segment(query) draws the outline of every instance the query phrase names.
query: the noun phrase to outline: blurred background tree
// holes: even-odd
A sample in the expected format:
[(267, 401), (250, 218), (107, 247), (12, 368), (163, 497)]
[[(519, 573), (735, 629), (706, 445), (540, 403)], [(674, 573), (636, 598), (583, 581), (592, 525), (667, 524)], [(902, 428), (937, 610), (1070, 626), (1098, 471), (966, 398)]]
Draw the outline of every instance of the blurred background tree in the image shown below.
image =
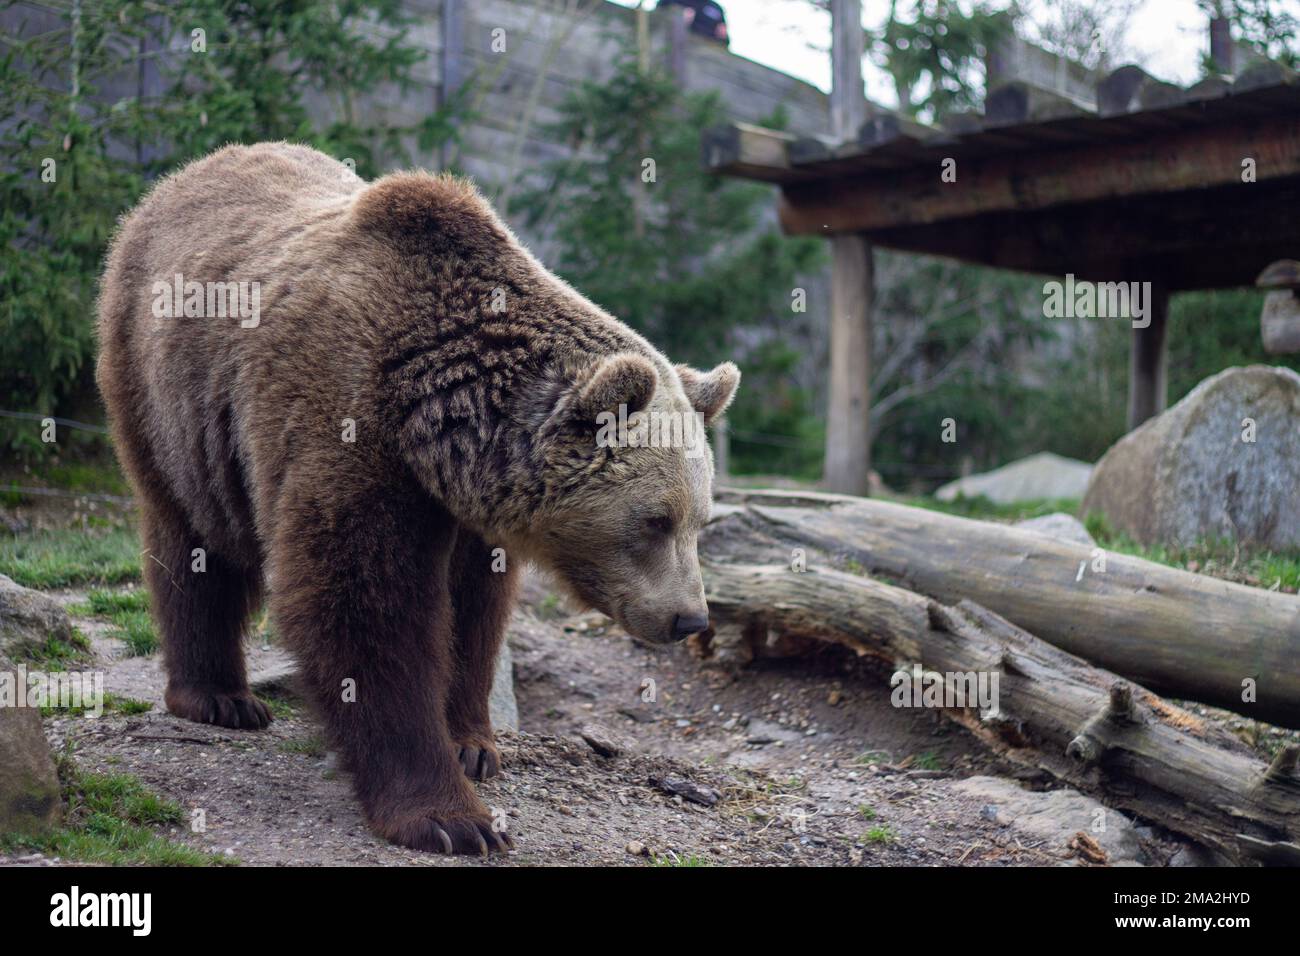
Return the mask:
[[(423, 54), (407, 44), (399, 0), (347, 0), (333, 4), (302, 0), (180, 0), (164, 5), (128, 0), (64, 1), (43, 7), (57, 16), (57, 28), (7, 35), (0, 50), (0, 308), (0, 408), (51, 415), (93, 417), (94, 300), (96, 284), (112, 228), (153, 177), (225, 143), (285, 138), (308, 143), (342, 158), (352, 158), (363, 177), (378, 173), (377, 155), (403, 157), (403, 142), (413, 139), (426, 151), (455, 132), (448, 110), (435, 111), (414, 127), (367, 123), (356, 115), (354, 100), (384, 84), (404, 84)], [(0, 444), (30, 452), (40, 449), (33, 429), (0, 418)], [(160, 72), (156, 96), (130, 83), (146, 61)], [(309, 109), (311, 96), (334, 100), (336, 120), (318, 124)], [(159, 50), (158, 37), (175, 38)]]
[[(819, 426), (810, 394), (792, 384), (790, 372), (799, 355), (783, 333), (796, 318), (798, 277), (823, 261), (820, 241), (782, 238), (770, 219), (770, 189), (710, 175), (700, 160), (700, 131), (726, 119), (714, 94), (686, 94), (665, 74), (639, 67), (634, 49), (624, 49), (609, 80), (584, 82), (569, 97), (548, 135), (574, 149), (571, 156), (548, 163), (542, 185), (519, 192), (510, 207), (533, 229), (545, 233), (545, 261), (583, 293), (645, 335), (675, 360), (706, 366), (727, 359), (737, 359), (747, 378), (728, 419), (734, 428), (733, 469), (814, 476), (819, 468)], [(779, 126), (783, 118), (774, 115), (766, 122)], [(777, 443), (755, 441), (774, 434)]]

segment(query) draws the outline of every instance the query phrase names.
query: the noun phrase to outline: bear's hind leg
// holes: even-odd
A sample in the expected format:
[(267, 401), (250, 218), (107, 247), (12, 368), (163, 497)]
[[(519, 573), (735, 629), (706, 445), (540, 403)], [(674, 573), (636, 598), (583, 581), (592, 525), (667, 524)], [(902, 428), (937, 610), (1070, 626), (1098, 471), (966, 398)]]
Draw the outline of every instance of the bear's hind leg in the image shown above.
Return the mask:
[(454, 614), (455, 673), (447, 703), (447, 721), (464, 772), (470, 779), (488, 779), (499, 774), (501, 763), (490, 720), (489, 703), (497, 659), (514, 602), (518, 577), (517, 563), (503, 552), (497, 553), (482, 537), (462, 527), (458, 534), (449, 571), (450, 590)]
[(446, 577), (456, 529), (454, 521), (421, 491), (400, 494), (386, 489), (358, 492), (350, 501), (324, 503), (308, 494), (288, 508), (271, 550), (272, 609), (276, 625), (302, 664), (302, 674), (323, 719), (330, 744), (339, 751), (371, 828), (380, 836), (401, 845), (434, 852), (479, 853), (510, 848), (510, 837), (494, 828), (492, 816), (463, 774), (445, 719), (452, 664), (451, 613)]
[[(169, 712), (189, 720), (233, 728), (262, 729), (272, 721), (270, 711), (248, 688), (241, 640), (244, 625), (258, 598), (260, 570), (243, 568), (204, 544), (174, 504), (155, 491), (141, 497), (141, 531), (144, 545), (143, 566), (155, 619), (160, 628), (167, 682), (165, 701)], [(202, 570), (196, 570), (194, 549), (203, 547)]]

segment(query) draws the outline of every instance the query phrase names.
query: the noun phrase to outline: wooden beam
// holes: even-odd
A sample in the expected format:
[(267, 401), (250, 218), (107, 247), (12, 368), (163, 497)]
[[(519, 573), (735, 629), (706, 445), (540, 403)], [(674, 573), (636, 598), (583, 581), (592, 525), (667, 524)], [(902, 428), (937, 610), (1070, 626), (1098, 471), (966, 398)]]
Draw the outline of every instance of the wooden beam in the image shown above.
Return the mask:
[(1021, 81), (1013, 81), (1002, 84), (988, 93), (985, 104), (984, 123), (986, 127), (1005, 126), (1088, 115), (1086, 110), (1068, 98)]
[[(942, 183), (938, 165), (785, 184), (778, 210), (786, 233), (823, 235), (867, 231), (947, 221), (997, 212), (1025, 212), (1081, 203), (1123, 199), (1150, 194), (1166, 194), (1233, 184), (1247, 189), (1264, 182), (1300, 177), (1300, 121), (1273, 117), (1245, 118), (1213, 128), (1202, 126), (1175, 130), (1131, 141), (996, 154), (982, 158), (958, 158), (957, 183)], [(1256, 183), (1242, 183), (1243, 161), (1253, 159)]]
[(774, 182), (786, 181), (790, 177), (791, 167), (787, 151), (796, 138), (792, 135), (740, 122), (709, 128), (703, 133), (702, 140), (705, 165), (714, 172), (743, 178)]
[(1102, 281), (1120, 274), (1163, 277), (1171, 291), (1252, 285), (1263, 263), (1296, 256), (1298, 233), (1294, 210), (1300, 207), (1300, 178), (1284, 181), (1234, 185), (1174, 195), (1155, 195), (1029, 212), (1001, 212), (941, 223), (868, 232), (870, 241), (879, 247), (948, 257), (977, 264), (1057, 276), (1072, 273), (1081, 279)]
[(1132, 431), (1144, 422), (1165, 410), (1167, 399), (1167, 357), (1166, 340), (1169, 294), (1164, 283), (1152, 282), (1150, 286), (1150, 297), (1147, 305), (1150, 324), (1144, 328), (1133, 327), (1130, 361), (1128, 417), (1128, 429)]

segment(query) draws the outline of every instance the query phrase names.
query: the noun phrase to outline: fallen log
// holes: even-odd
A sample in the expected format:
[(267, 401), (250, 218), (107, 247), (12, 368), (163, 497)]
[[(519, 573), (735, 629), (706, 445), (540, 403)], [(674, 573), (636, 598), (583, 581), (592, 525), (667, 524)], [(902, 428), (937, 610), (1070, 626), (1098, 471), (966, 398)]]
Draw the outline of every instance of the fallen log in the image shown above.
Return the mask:
[[(787, 564), (704, 562), (707, 595), (714, 621), (752, 631), (786, 633), (801, 638), (836, 642), (905, 670), (916, 662), (947, 680), (997, 674), (992, 707), (946, 706), (942, 711), (1028, 775), (1047, 775), (1210, 847), (1231, 863), (1300, 861), (1300, 782), (1295, 773), (1295, 748), (1287, 749), (1271, 768), (1228, 734), (1150, 693), (1040, 640), (968, 600), (951, 607), (897, 587), (820, 565), (797, 573)], [(706, 536), (756, 544), (741, 514), (715, 521)]]
[[(816, 493), (722, 489), (718, 495), (720, 515), (730, 506), (742, 508), (749, 530), (744, 559), (788, 561), (795, 548), (824, 555), (950, 605), (969, 598), (1040, 638), (1165, 695), (1212, 704), (1285, 727), (1300, 728), (1300, 597), (1244, 586), (1000, 524), (966, 519), (883, 501)], [(702, 553), (719, 559), (740, 554), (717, 531), (705, 536)]]

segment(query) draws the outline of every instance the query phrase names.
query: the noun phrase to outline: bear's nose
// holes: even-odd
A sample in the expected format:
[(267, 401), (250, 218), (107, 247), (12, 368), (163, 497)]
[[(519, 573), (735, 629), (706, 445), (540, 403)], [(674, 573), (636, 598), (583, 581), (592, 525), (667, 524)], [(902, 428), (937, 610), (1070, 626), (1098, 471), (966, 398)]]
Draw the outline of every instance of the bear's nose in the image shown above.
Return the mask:
[(704, 630), (708, 627), (709, 621), (707, 615), (691, 614), (680, 614), (675, 616), (673, 627), (674, 639), (680, 641), (691, 635)]

